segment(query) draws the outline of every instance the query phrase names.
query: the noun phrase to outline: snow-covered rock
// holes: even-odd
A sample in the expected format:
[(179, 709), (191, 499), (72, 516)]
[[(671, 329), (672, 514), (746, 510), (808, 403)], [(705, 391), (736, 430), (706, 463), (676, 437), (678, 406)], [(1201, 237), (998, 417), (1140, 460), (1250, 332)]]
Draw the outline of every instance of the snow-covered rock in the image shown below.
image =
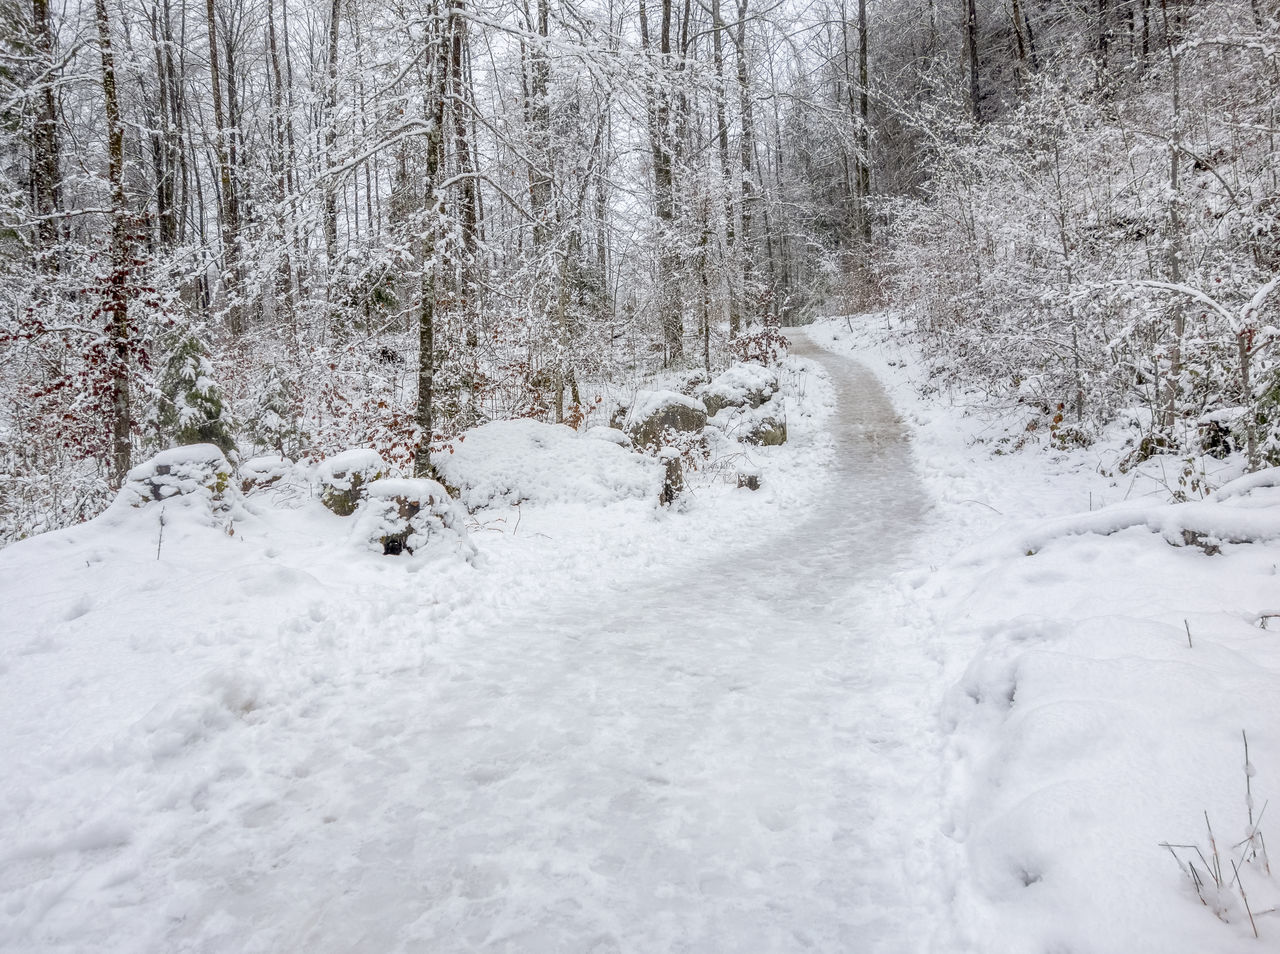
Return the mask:
[(209, 507), (225, 502), (228, 492), (235, 492), (231, 484), (232, 467), (220, 449), (213, 444), (195, 444), (165, 450), (129, 471), (119, 498), (134, 507), (178, 497), (189, 496), (199, 500)]
[(439, 454), (434, 462), (438, 473), (447, 485), (458, 490), (459, 499), (471, 510), (494, 504), (526, 502), (537, 503), (570, 502), (603, 504), (626, 498), (656, 498), (662, 485), (662, 466), (611, 441), (585, 437), (567, 426), (522, 419), (491, 422), (467, 432), (451, 454)]
[(395, 555), (406, 552), (410, 554), (423, 550), (432, 542), (450, 541), (461, 554), (470, 558), (476, 550), (469, 540), (465, 524), (465, 511), (438, 481), (418, 478), (389, 478), (375, 480), (364, 486), (364, 498), (358, 510), (353, 536), (363, 544), (384, 554)]
[(723, 407), (710, 423), (732, 439), (756, 446), (778, 446), (787, 441), (787, 415), (782, 397), (779, 393), (760, 405), (753, 405), (748, 402)]
[(280, 455), (265, 455), (252, 458), (241, 463), (237, 469), (241, 484), (241, 489), (245, 494), (255, 489), (261, 489), (277, 483), (289, 474), (293, 467), (293, 462)]
[(696, 433), (704, 427), (707, 421), (707, 409), (701, 401), (678, 392), (669, 390), (651, 391), (642, 390), (638, 392), (628, 415), (627, 430), (636, 446), (650, 450), (654, 450), (671, 442), (675, 435), (687, 435)]
[(780, 389), (777, 370), (750, 363), (740, 363), (731, 367), (711, 381), (700, 393), (709, 415), (714, 416), (724, 408), (747, 406), (754, 408), (760, 407)]
[(377, 452), (371, 449), (353, 449), (338, 454), (321, 462), (317, 470), (317, 479), (321, 487), (322, 501), (327, 508), (339, 516), (349, 516), (355, 512), (363, 494), (363, 488), (371, 482), (388, 476), (390, 468)]

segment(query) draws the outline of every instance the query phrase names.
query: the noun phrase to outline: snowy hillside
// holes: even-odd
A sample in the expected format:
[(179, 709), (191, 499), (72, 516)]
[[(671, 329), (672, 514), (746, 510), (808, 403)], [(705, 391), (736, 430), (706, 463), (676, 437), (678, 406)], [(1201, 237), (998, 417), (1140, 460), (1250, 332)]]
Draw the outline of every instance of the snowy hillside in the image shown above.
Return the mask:
[[(177, 506), (116, 507), (99, 519), (0, 550), (0, 949), (7, 951), (481, 951), (1254, 952), (1280, 943), (1277, 877), (1265, 867), (1266, 800), (1280, 793), (1279, 490), (1254, 477), (1196, 502), (1172, 506), (1158, 474), (1100, 474), (1100, 451), (1013, 448), (1027, 409), (991, 410), (963, 393), (919, 396), (927, 373), (879, 316), (813, 325), (762, 407), (786, 406), (787, 443), (746, 449), (727, 438), (672, 508), (656, 505), (661, 465), (626, 451), (623, 436), (520, 422), (481, 427), (457, 447), (443, 478), (466, 491), (468, 552), (443, 547), (385, 557), (317, 499), (311, 475), (295, 468), (221, 512)], [(758, 472), (760, 491), (736, 488), (731, 476)], [(742, 373), (706, 394), (754, 388)]]

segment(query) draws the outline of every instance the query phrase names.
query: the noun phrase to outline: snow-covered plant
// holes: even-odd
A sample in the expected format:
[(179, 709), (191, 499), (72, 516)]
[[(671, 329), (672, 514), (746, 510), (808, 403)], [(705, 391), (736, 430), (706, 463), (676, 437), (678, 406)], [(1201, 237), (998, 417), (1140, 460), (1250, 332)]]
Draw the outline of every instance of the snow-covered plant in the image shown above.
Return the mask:
[[(1210, 909), (1216, 917), (1227, 923), (1245, 917), (1255, 938), (1260, 937), (1255, 914), (1260, 912), (1257, 893), (1251, 906), (1249, 891), (1261, 888), (1274, 895), (1276, 890), (1265, 842), (1260, 826), (1266, 807), (1256, 811), (1253, 792), (1254, 765), (1250, 760), (1247, 733), (1242, 729), (1245, 759), (1244, 764), (1247, 823), (1243, 838), (1236, 843), (1219, 845), (1207, 812), (1203, 813), (1207, 845), (1198, 843), (1176, 844), (1165, 842), (1160, 845), (1169, 851), (1190, 883), (1201, 903)], [(1252, 880), (1252, 885), (1246, 888), (1246, 880)]]
[(235, 449), (236, 443), (214, 367), (203, 344), (193, 332), (187, 330), (179, 334), (167, 360), (159, 382), (160, 399), (157, 421), (161, 439), (174, 445), (213, 444), (226, 454)]
[(297, 384), (283, 364), (274, 363), (265, 366), (261, 380), (245, 409), (246, 430), (250, 439), (260, 447), (269, 448), (285, 456), (297, 456), (308, 440), (301, 424)]
[(785, 336), (780, 333), (776, 326), (767, 326), (756, 332), (739, 336), (730, 343), (730, 351), (737, 360), (759, 364), (767, 367), (775, 365), (787, 354), (789, 343)]

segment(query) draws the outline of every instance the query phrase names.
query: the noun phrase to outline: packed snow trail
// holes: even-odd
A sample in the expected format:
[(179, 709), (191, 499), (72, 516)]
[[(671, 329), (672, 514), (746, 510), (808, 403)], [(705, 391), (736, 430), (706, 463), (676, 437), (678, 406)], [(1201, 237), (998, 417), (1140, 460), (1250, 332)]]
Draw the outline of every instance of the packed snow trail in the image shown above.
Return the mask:
[[(513, 621), (450, 657), (447, 672), (413, 673), (352, 687), (349, 699), (317, 698), (303, 721), (281, 726), (276, 744), (313, 768), (304, 785), (281, 793), (274, 824), (257, 829), (247, 884), (222, 883), (213, 870), (196, 875), (226, 932), (213, 947), (311, 951), (895, 951), (927, 950), (940, 914), (931, 887), (930, 832), (937, 827), (931, 672), (937, 671), (918, 634), (902, 626), (897, 591), (886, 579), (908, 554), (922, 505), (902, 431), (874, 377), (854, 364), (801, 343), (799, 349), (827, 365), (839, 386), (839, 407), (832, 421), (839, 461), (830, 487), (806, 523), (759, 550), (619, 590), (590, 594), (551, 613)], [(360, 805), (357, 817), (325, 825), (327, 803)]]
[[(796, 351), (826, 366), (839, 392), (830, 425), (837, 463), (803, 523), (789, 525), (762, 548), (705, 557), (523, 609), (518, 617), (412, 638), (430, 620), (359, 603), (336, 590), (257, 649), (245, 641), (243, 672), (266, 672), (263, 687), (209, 684), (145, 721), (147, 752), (125, 773), (91, 783), (132, 798), (140, 821), (78, 833), (85, 861), (49, 872), (18, 919), (30, 925), (24, 949), (352, 952), (484, 950), (518, 952), (908, 952), (949, 950), (939, 788), (941, 667), (899, 581), (913, 561), (924, 506), (901, 425), (871, 372), (794, 336)], [(82, 772), (46, 798), (84, 798)]]

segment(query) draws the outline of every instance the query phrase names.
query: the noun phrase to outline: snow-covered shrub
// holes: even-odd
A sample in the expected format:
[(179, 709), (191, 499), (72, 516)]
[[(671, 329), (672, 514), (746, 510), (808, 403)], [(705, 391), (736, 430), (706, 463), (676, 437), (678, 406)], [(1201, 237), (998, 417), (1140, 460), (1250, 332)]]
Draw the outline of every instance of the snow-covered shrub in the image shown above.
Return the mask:
[(766, 367), (778, 364), (789, 351), (789, 340), (773, 326), (767, 326), (760, 331), (739, 336), (730, 343), (730, 351), (739, 361), (755, 363)]
[(458, 552), (468, 559), (477, 552), (469, 539), (465, 525), (465, 511), (449, 494), (443, 485), (434, 480), (407, 478), (376, 479), (365, 487), (364, 498), (357, 513), (353, 536), (364, 545), (386, 555), (411, 554), (424, 550), (433, 542), (450, 542)]
[(566, 426), (521, 419), (488, 423), (465, 433), (455, 444), (452, 453), (435, 455), (433, 463), (442, 480), (457, 491), (460, 500), (471, 510), (497, 503), (532, 503), (579, 502), (603, 504), (627, 498), (655, 499), (662, 484), (662, 466), (609, 440), (583, 436)]
[(295, 455), (306, 443), (308, 439), (302, 428), (299, 411), (298, 386), (289, 373), (281, 364), (269, 364), (262, 371), (262, 376), (255, 388), (248, 408), (243, 410), (248, 436), (261, 448), (269, 448), (283, 455)]
[(362, 497), (364, 489), (369, 483), (387, 476), (390, 468), (376, 451), (369, 449), (354, 449), (343, 452), (323, 461), (317, 469), (317, 480), (320, 484), (322, 501), (327, 509), (340, 516), (349, 516), (354, 513)]
[(157, 423), (163, 439), (182, 445), (213, 444), (225, 453), (232, 452), (236, 446), (224, 404), (222, 391), (205, 347), (194, 334), (187, 332), (179, 337), (169, 357), (159, 383), (161, 398), (157, 415)]
[(238, 489), (232, 481), (233, 469), (219, 448), (211, 444), (195, 444), (165, 450), (130, 470), (116, 502), (138, 508), (152, 503), (173, 501), (212, 514), (215, 509), (226, 509), (238, 499)]

